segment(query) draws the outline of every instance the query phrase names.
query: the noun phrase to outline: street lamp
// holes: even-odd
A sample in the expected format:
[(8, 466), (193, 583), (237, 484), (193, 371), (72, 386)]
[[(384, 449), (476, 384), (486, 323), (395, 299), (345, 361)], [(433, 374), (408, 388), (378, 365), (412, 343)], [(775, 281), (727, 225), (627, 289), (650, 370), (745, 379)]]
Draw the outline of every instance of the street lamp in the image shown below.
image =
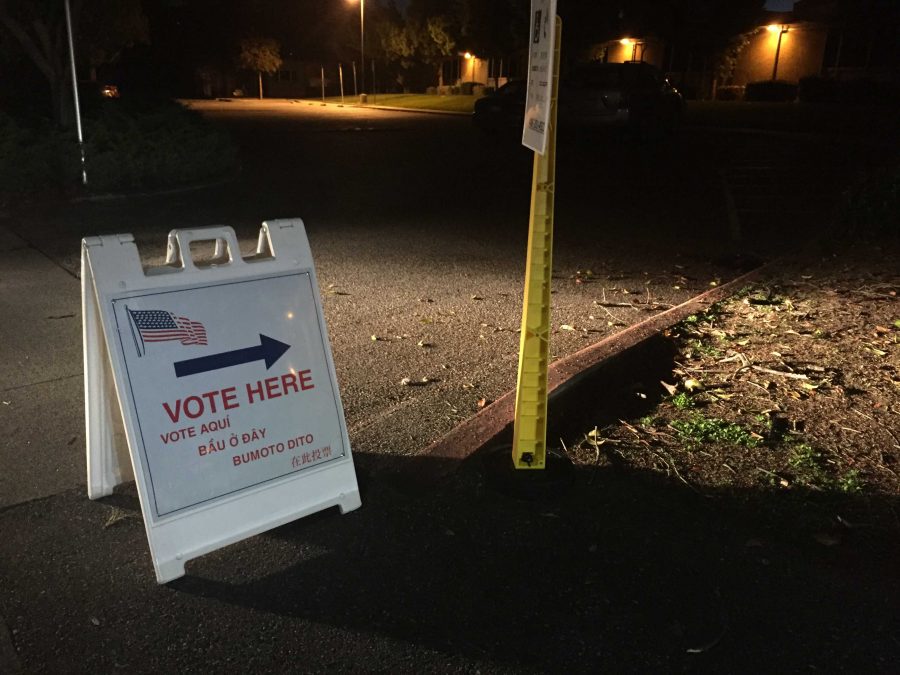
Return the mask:
[[(360, 50), (361, 56), (360, 60), (361, 70), (361, 85), (360, 90), (364, 95), (365, 89), (365, 74), (364, 51), (364, 12), (365, 0), (359, 0), (360, 8)], [(347, 0), (352, 3), (356, 0)]]
[(475, 79), (475, 63), (476, 59), (475, 55), (468, 51), (464, 53), (464, 58), (469, 61), (470, 61), (471, 65), (471, 81), (474, 87)]
[(775, 81), (777, 77), (777, 72), (779, 60), (782, 37), (789, 32), (789, 27), (786, 25), (777, 25), (773, 24), (767, 26), (767, 30), (772, 33), (778, 32), (778, 34), (772, 74), (772, 81)]

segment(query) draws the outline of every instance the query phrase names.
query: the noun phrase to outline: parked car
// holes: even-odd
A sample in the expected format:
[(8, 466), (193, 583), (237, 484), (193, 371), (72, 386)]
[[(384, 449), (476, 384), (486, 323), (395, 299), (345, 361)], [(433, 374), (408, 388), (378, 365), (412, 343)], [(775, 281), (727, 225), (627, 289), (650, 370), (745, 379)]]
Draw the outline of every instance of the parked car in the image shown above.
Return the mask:
[[(625, 127), (641, 133), (674, 130), (680, 122), (684, 103), (681, 95), (654, 66), (643, 62), (599, 63), (580, 65), (560, 81), (558, 105), (558, 121), (560, 128), (587, 128)], [(515, 79), (475, 103), (473, 119), (477, 127), (490, 131), (508, 128), (521, 128), (524, 118), (526, 82)]]

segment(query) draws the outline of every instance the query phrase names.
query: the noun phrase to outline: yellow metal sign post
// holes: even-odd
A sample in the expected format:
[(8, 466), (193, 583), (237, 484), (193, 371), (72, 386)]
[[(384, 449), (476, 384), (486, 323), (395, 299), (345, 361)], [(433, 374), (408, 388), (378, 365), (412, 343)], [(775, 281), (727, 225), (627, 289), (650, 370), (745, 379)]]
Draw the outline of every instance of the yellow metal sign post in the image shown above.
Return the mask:
[(559, 61), (561, 38), (561, 19), (555, 16), (555, 38), (550, 109), (546, 151), (543, 155), (535, 151), (533, 174), (528, 244), (516, 398), (512, 458), (515, 469), (544, 469), (546, 464), (546, 443), (552, 253), (555, 177), (555, 163)]

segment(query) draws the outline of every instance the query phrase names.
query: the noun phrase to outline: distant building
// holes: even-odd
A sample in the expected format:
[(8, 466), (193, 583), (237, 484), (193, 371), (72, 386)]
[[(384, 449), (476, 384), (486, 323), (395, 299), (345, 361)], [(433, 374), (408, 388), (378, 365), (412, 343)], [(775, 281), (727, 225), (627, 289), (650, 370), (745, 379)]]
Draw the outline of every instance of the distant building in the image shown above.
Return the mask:
[(766, 23), (750, 34), (748, 43), (737, 58), (730, 84), (740, 86), (753, 82), (775, 79), (795, 83), (806, 76), (818, 76), (823, 74), (825, 49), (828, 39), (828, 26), (822, 23), (807, 21), (798, 21), (790, 14), (771, 13), (765, 18)]
[(885, 81), (900, 81), (900, 12), (884, 18), (877, 14), (852, 13), (842, 16), (837, 0), (798, 0), (791, 11), (782, 12), (762, 11), (756, 28), (735, 39), (744, 43), (733, 54), (732, 67), (725, 73), (715, 57), (693, 54), (689, 46), (676, 47), (653, 35), (627, 35), (595, 45), (587, 56), (591, 59), (607, 62), (643, 61), (659, 67), (673, 83), (691, 96), (707, 98), (715, 95), (717, 87), (727, 84), (739, 89), (750, 83), (774, 79), (795, 83), (806, 77), (817, 76), (839, 79), (862, 78)]

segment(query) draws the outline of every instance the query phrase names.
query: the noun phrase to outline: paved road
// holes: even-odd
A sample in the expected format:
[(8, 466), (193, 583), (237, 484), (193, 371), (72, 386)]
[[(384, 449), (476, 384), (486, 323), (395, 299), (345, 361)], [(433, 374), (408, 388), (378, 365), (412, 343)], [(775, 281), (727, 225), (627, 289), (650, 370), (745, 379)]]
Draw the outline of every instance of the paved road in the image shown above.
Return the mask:
[[(23, 663), (62, 669), (73, 650), (103, 671), (125, 663), (163, 666), (246, 663), (248, 649), (276, 634), (278, 645), (253, 657), (260, 665), (306, 654), (310, 669), (347, 668), (362, 658), (382, 669), (410, 672), (517, 668), (527, 663), (600, 663), (587, 621), (573, 637), (544, 652), (504, 640), (509, 617), (518, 615), (562, 631), (570, 605), (584, 593), (562, 573), (542, 581), (533, 611), (515, 591), (529, 582), (525, 568), (506, 580), (503, 573), (528, 553), (546, 570), (578, 557), (591, 584), (594, 561), (584, 557), (600, 536), (587, 514), (613, 506), (595, 495), (544, 511), (502, 505), (468, 478), (435, 501), (413, 504), (386, 493), (379, 477), (514, 384), (530, 182), (530, 156), (516, 145), (476, 136), (465, 118), (282, 103), (224, 102), (195, 106), (236, 134), (245, 169), (236, 183), (184, 194), (62, 205), (36, 204), (0, 222), (0, 329), (4, 358), (0, 379), (0, 462), (0, 515), (8, 541), (0, 550), (0, 607)], [(144, 537), (131, 496), (105, 505), (86, 502), (84, 482), (78, 271), (79, 240), (84, 235), (132, 231), (148, 265), (159, 264), (169, 228), (232, 224), (249, 251), (260, 220), (300, 216), (306, 221), (317, 266), (352, 443), (361, 467), (369, 514), (297, 525), (217, 554), (195, 569), (214, 581), (173, 590), (153, 589)], [(783, 139), (717, 135), (690, 129), (678, 140), (660, 144), (635, 144), (614, 136), (564, 141), (559, 157), (552, 352), (559, 357), (738, 273), (738, 268), (715, 260), (738, 248), (729, 242), (721, 176), (731, 159), (786, 145)], [(744, 229), (748, 247), (768, 254), (792, 246), (828, 213), (828, 201), (815, 197), (791, 223), (760, 237)], [(807, 197), (837, 174), (839, 152), (817, 151), (815, 182), (799, 178), (796, 192)], [(659, 530), (666, 503), (629, 499), (623, 508), (649, 533)], [(464, 573), (472, 595), (452, 599), (443, 593), (472, 551), (491, 574)], [(461, 541), (456, 538), (484, 509), (499, 509), (498, 521)], [(622, 626), (636, 626), (635, 648), (651, 645), (655, 628), (632, 613)], [(631, 567), (624, 548), (603, 554), (623, 579)], [(779, 156), (801, 168), (811, 155), (799, 145)], [(755, 228), (782, 221), (783, 200)], [(574, 523), (567, 534), (542, 527), (558, 518)], [(495, 612), (482, 614), (480, 598), (501, 596)], [(428, 386), (401, 387), (403, 377), (432, 379)], [(584, 607), (585, 616), (614, 620), (604, 609)], [(11, 644), (0, 622), (0, 658)], [(528, 539), (530, 525), (545, 533), (546, 539)], [(673, 615), (684, 598), (671, 597)], [(431, 618), (421, 607), (439, 607)], [(459, 615), (468, 627), (453, 628)], [(665, 553), (647, 549), (645, 559)]]
[[(237, 182), (198, 192), (133, 199), (34, 207), (6, 224), (34, 247), (29, 253), (77, 276), (80, 237), (115, 232), (134, 232), (146, 263), (159, 264), (170, 228), (217, 224), (234, 225), (248, 250), (253, 248), (259, 223), (267, 218), (300, 217), (306, 222), (317, 266), (353, 447), (361, 451), (403, 455), (413, 454), (477, 410), (480, 399), (493, 400), (514, 386), (530, 188), (531, 156), (517, 144), (477, 136), (466, 118), (284, 103), (195, 103), (195, 107), (233, 132), (242, 149), (243, 173)], [(552, 345), (553, 356), (567, 355), (663, 306), (681, 301), (739, 270), (711, 265), (709, 260), (729, 247), (722, 225), (721, 197), (704, 186), (713, 165), (690, 137), (659, 146), (635, 145), (612, 135), (583, 144), (565, 143), (560, 151)], [(66, 376), (77, 376), (77, 286), (69, 277), (67, 307), (40, 316), (67, 314), (73, 332), (67, 342)], [(74, 486), (82, 482), (81, 431), (74, 425), (72, 451), (60, 469)], [(429, 386), (405, 387), (399, 383), (404, 378), (431, 380)], [(633, 307), (601, 307), (602, 301), (632, 303)]]

